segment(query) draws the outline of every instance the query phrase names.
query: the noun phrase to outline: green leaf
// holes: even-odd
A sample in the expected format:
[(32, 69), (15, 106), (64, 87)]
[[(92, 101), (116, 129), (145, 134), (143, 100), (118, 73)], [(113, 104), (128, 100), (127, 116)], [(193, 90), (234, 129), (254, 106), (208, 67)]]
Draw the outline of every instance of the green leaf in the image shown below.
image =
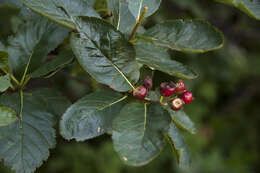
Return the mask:
[(0, 106), (0, 127), (9, 125), (15, 121), (17, 120), (17, 116), (16, 112), (12, 109), (8, 107), (2, 106)]
[(64, 26), (72, 29), (76, 29), (76, 27), (71, 19), (66, 13), (63, 9), (67, 9), (66, 10), (70, 15), (74, 17), (79, 16), (92, 16), (99, 17), (99, 16), (92, 7), (93, 5), (93, 1), (83, 0), (35, 0), (22, 0), (25, 5), (33, 11), (48, 18), (53, 21), (58, 23)]
[(0, 51), (0, 68), (4, 68), (4, 67), (8, 66), (8, 53), (3, 51)]
[(177, 155), (177, 159), (180, 167), (184, 169), (186, 169), (190, 167), (191, 162), (191, 158), (189, 152), (189, 151), (185, 142), (181, 134), (176, 126), (172, 123), (171, 122), (170, 127), (167, 136), (169, 141)]
[(216, 1), (221, 2), (235, 7), (239, 9), (248, 15), (258, 20), (260, 20), (260, 1), (258, 0), (218, 0)]
[(66, 49), (61, 52), (53, 59), (44, 64), (30, 75), (32, 78), (36, 78), (43, 77), (50, 74), (50, 73), (54, 73), (65, 67), (73, 61), (74, 57), (74, 55), (72, 51), (70, 50), (66, 50)]
[(130, 11), (128, 7), (128, 4), (124, 1), (126, 0), (109, 0), (108, 3), (108, 8), (111, 12), (112, 10), (113, 18), (113, 24), (117, 29), (118, 30), (124, 33), (126, 33), (130, 34), (134, 27), (136, 23), (136, 19), (135, 18)]
[(112, 126), (112, 122), (119, 113), (122, 106), (123, 106), (122, 101), (127, 97), (113, 91), (101, 91), (99, 92), (90, 94), (84, 97), (69, 107), (65, 113), (62, 117), (60, 124), (60, 130), (63, 137), (69, 140), (71, 139), (75, 139), (78, 141), (82, 141), (99, 136), (103, 134), (108, 131), (111, 131)]
[(22, 4), (20, 1), (14, 0), (0, 0), (0, 8), (2, 6), (6, 6), (14, 8), (19, 8), (23, 5)]
[[(143, 64), (138, 64), (141, 66), (140, 71), (140, 75), (139, 80), (137, 84), (138, 85), (142, 85), (145, 79), (148, 77), (152, 78), (153, 76), (154, 71), (150, 68), (146, 66), (143, 66)], [(138, 56), (138, 53), (137, 54)]]
[(186, 79), (195, 79), (198, 75), (193, 71), (188, 68), (181, 63), (171, 59), (168, 53), (167, 52), (167, 48), (161, 47), (159, 47), (149, 42), (143, 40), (139, 40), (135, 45), (136, 51), (137, 53), (136, 58), (139, 63), (144, 64), (152, 68), (153, 69), (161, 71), (175, 77)]
[(122, 33), (116, 30), (113, 26), (106, 22), (100, 19), (91, 17), (84, 17), (81, 21), (80, 35), (76, 34), (72, 34), (71, 41), (71, 46), (74, 53), (80, 64), (94, 79), (103, 84), (109, 85), (111, 88), (120, 92), (124, 92), (131, 89), (130, 83), (133, 85), (138, 81), (140, 73), (138, 64), (135, 58), (135, 50), (132, 44), (128, 42)]
[(158, 24), (153, 27), (149, 29), (145, 32), (144, 36), (139, 37), (150, 41), (156, 45), (169, 48), (175, 50), (185, 52), (201, 53), (209, 51), (218, 49), (222, 47), (224, 42), (223, 38), (223, 34), (218, 30), (205, 21), (199, 20), (174, 20)]
[(17, 32), (15, 36), (10, 38), (9, 41), (10, 46), (8, 48), (9, 58), (9, 62), (10, 66), (14, 72), (18, 77), (21, 77), (27, 64), (31, 58), (29, 69), (29, 73), (35, 70), (41, 66), (45, 57), (48, 53), (56, 48), (64, 39), (68, 34), (69, 30), (58, 25), (44, 18), (39, 16), (35, 16), (32, 20), (28, 20), (24, 25), (20, 25), (19, 32)]
[(32, 95), (35, 97), (37, 97), (37, 99), (42, 101), (44, 104), (47, 110), (53, 114), (57, 116), (56, 117), (60, 118), (66, 110), (71, 104), (71, 102), (59, 92), (57, 90), (48, 88), (43, 88), (39, 89), (34, 89), (27, 95)]
[(148, 7), (148, 12), (147, 10), (146, 17), (147, 17), (153, 14), (159, 7), (161, 3), (161, 0), (126, 0), (126, 3), (128, 3), (129, 10), (130, 10), (137, 20), (139, 18), (144, 8), (144, 7)]
[(2, 127), (0, 129), (0, 157), (4, 160), (4, 164), (13, 168), (11, 169), (19, 173), (32, 173), (37, 168), (48, 158), (49, 154), (49, 150), (55, 146), (55, 131), (53, 127), (55, 122), (54, 115), (47, 111), (45, 104), (40, 100), (36, 97), (34, 97), (34, 93), (24, 94), (23, 105), (22, 107), (20, 101), (20, 97), (17, 93), (10, 95), (5, 94), (0, 96), (0, 106), (4, 106), (14, 110), (18, 115), (20, 112), (20, 119), (8, 126)]
[(182, 110), (178, 111), (174, 111), (169, 107), (166, 108), (168, 112), (169, 112), (174, 123), (179, 127), (187, 131), (192, 134), (194, 134), (198, 131), (197, 130), (194, 123), (193, 122), (186, 113)]
[(5, 50), (5, 46), (1, 41), (0, 43), (0, 51), (4, 51)]
[(130, 165), (137, 166), (145, 165), (159, 155), (164, 146), (164, 133), (167, 133), (170, 122), (170, 118), (167, 112), (163, 109), (159, 103), (153, 103), (148, 105), (143, 103), (136, 102), (134, 103), (130, 103), (124, 106), (119, 115), (113, 122), (113, 139), (114, 147), (120, 157), (125, 163)]
[(0, 76), (0, 92), (4, 92), (5, 91), (9, 88), (11, 83), (10, 82), (10, 78), (9, 74), (8, 74), (4, 76)]
[(147, 100), (155, 102), (159, 102), (160, 100), (161, 95), (159, 91), (160, 90), (156, 90), (154, 91), (149, 91), (147, 96), (146, 97)]

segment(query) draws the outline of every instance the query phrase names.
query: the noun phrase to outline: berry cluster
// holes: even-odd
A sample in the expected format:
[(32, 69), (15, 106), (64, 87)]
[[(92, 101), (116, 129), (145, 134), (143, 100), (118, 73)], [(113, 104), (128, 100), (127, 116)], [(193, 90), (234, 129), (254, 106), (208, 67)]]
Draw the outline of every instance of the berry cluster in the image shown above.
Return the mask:
[[(176, 111), (181, 109), (184, 104), (187, 104), (193, 101), (193, 97), (192, 92), (191, 92), (187, 90), (186, 89), (185, 83), (181, 80), (176, 83), (172, 82), (164, 82), (160, 84), (160, 89), (161, 95), (165, 97), (169, 97), (173, 95), (176, 95), (176, 97), (172, 98), (174, 99), (170, 98), (170, 105), (172, 109)], [(147, 95), (150, 88), (151, 89), (153, 85), (152, 79), (150, 77), (146, 77), (143, 82), (143, 85), (139, 86), (133, 90), (133, 96), (140, 99), (144, 99)]]
[(176, 83), (176, 84), (172, 82), (167, 82), (161, 83), (160, 88), (161, 95), (167, 97), (172, 96), (174, 93), (176, 96), (175, 98), (171, 100), (170, 105), (172, 109), (176, 111), (181, 109), (183, 105), (183, 104), (187, 104), (193, 101), (193, 96), (191, 92), (186, 90), (186, 88), (185, 83), (181, 80)]
[(148, 93), (148, 90), (151, 89), (153, 84), (152, 83), (152, 79), (150, 77), (146, 77), (143, 82), (143, 85), (139, 86), (136, 88), (135, 89), (133, 92), (133, 96), (140, 99), (144, 99)]

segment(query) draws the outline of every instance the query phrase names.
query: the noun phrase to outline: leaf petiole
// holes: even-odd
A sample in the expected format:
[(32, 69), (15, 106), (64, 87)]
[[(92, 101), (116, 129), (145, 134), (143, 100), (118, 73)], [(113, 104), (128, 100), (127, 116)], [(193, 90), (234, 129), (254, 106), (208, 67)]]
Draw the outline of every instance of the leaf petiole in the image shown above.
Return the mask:
[(18, 85), (19, 85), (19, 81), (11, 74), (6, 70), (2, 68), (1, 69), (5, 74), (9, 74), (10, 78)]

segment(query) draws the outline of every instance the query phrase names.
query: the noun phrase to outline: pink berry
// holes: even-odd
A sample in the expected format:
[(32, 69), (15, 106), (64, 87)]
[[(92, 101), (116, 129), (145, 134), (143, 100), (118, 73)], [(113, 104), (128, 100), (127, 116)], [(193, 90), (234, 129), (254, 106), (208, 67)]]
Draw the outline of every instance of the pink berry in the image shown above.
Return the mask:
[(176, 83), (176, 93), (178, 94), (182, 94), (186, 89), (186, 87), (184, 81), (180, 80)]
[(143, 84), (147, 89), (151, 89), (153, 85), (153, 81), (152, 80), (149, 76), (145, 78)]
[(147, 88), (142, 85), (140, 86), (138, 86), (138, 87), (134, 89), (133, 94), (133, 96), (140, 99), (144, 99), (148, 93), (148, 92)]
[(164, 82), (160, 84), (160, 89), (161, 95), (166, 96), (166, 97), (170, 96), (175, 93), (176, 89), (175, 85), (173, 84), (175, 83), (172, 83)]
[(193, 101), (193, 96), (192, 92), (188, 91), (185, 91), (182, 95), (181, 97), (184, 103), (187, 104)]
[(176, 111), (181, 109), (183, 105), (183, 101), (179, 98), (174, 98), (176, 99), (172, 100), (170, 105), (172, 109)]

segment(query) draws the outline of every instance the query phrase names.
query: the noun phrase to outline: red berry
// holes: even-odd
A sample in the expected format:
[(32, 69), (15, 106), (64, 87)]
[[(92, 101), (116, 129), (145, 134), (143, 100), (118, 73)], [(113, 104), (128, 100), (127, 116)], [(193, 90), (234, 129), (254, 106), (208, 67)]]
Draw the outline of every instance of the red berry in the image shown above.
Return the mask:
[(175, 83), (172, 83), (164, 82), (160, 84), (160, 89), (161, 95), (166, 96), (166, 97), (170, 96), (175, 93), (176, 89), (175, 85), (173, 84)]
[(151, 89), (153, 85), (153, 84), (152, 80), (149, 76), (145, 78), (143, 84), (147, 89)]
[(186, 87), (184, 81), (180, 80), (176, 83), (176, 93), (178, 94), (182, 94), (186, 89)]
[(179, 98), (175, 98), (175, 99), (171, 101), (171, 105), (170, 105), (172, 109), (176, 111), (181, 109), (183, 105), (183, 101)]
[(184, 103), (187, 104), (193, 101), (193, 96), (192, 92), (188, 91), (185, 91), (182, 95), (181, 97)]
[(144, 99), (148, 93), (148, 92), (147, 88), (142, 85), (140, 86), (138, 86), (138, 87), (134, 89), (133, 94), (133, 96), (140, 99)]

